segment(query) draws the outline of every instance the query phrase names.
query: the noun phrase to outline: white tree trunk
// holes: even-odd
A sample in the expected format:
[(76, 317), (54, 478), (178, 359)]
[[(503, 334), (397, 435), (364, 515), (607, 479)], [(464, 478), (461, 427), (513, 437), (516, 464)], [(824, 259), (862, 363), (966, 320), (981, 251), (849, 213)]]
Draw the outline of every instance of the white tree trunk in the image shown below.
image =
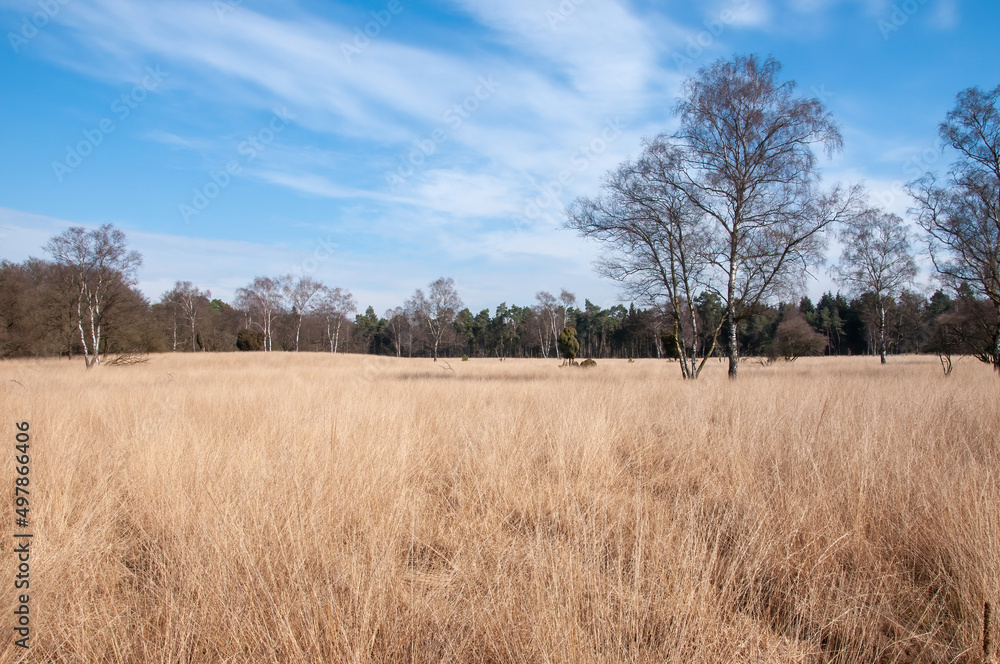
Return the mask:
[(85, 358), (85, 366), (89, 369), (92, 365), (83, 324), (82, 301), (82, 297), (78, 302), (78, 328), (80, 333), (81, 343), (83, 347)]
[(880, 299), (879, 306), (879, 327), (878, 331), (879, 337), (878, 341), (881, 364), (886, 364), (886, 352), (885, 329), (885, 307)]
[(97, 305), (94, 305), (89, 308), (91, 331), (91, 338), (93, 343), (92, 354), (92, 362), (95, 366), (100, 363), (100, 357), (99, 353), (100, 343), (100, 336), (101, 332), (99, 324), (95, 324), (95, 309)]
[(727, 321), (729, 325), (729, 363), (728, 374), (729, 378), (734, 380), (737, 379), (739, 358), (738, 345), (738, 334), (735, 316), (735, 302), (734, 304), (736, 275), (737, 270), (736, 263), (737, 257), (734, 247), (730, 255), (730, 271), (727, 290)]

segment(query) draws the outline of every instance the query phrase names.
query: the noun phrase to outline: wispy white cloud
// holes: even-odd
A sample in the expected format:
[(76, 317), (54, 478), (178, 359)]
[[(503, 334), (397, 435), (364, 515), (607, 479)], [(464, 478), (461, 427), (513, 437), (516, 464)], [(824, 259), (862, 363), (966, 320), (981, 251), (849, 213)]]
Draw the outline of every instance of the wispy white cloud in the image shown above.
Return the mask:
[(196, 150), (202, 150), (210, 147), (210, 142), (203, 139), (182, 137), (176, 134), (157, 129), (146, 133), (143, 137), (148, 140), (174, 147)]
[(357, 198), (370, 199), (388, 202), (402, 202), (404, 199), (379, 192), (338, 185), (322, 175), (259, 169), (248, 171), (248, 175), (269, 183), (287, 187), (306, 194), (335, 199), (353, 199)]
[[(101, 50), (114, 58), (120, 78), (129, 82), (143, 63), (154, 60), (182, 70), (169, 83), (225, 104), (288, 105), (298, 124), (325, 136), (367, 140), (406, 153), (415, 142), (442, 128), (459, 161), (487, 163), (491, 169), (533, 173), (543, 178), (566, 163), (576, 145), (590, 141), (608, 117), (648, 114), (650, 105), (667, 104), (679, 78), (658, 68), (662, 34), (654, 33), (622, 3), (585, 4), (553, 24), (551, 11), (561, 11), (559, 3), (536, 4), (528, 0), (492, 4), (461, 0), (456, 4), (518, 53), (513, 59), (485, 52), (472, 56), (405, 44), (384, 35), (349, 63), (340, 46), (352, 38), (351, 26), (314, 18), (276, 19), (241, 5), (220, 21), (211, 3), (182, 1), (161, 5), (140, 5), (124, 0), (76, 0), (77, 11), (60, 16), (76, 31), (85, 51)], [(391, 200), (389, 196), (329, 185), (321, 169), (303, 175), (303, 166), (269, 163), (268, 182), (312, 194), (335, 197), (367, 197)], [(176, 146), (203, 147), (198, 142), (161, 131), (148, 138)], [(455, 211), (498, 208), (487, 189), (480, 189), (483, 201), (455, 207)], [(437, 185), (420, 179), (432, 177), (429, 173), (414, 179), (418, 195), (432, 195)], [(426, 161), (429, 172), (452, 165), (436, 155)], [(487, 99), (477, 99), (484, 78), (497, 83)], [(456, 115), (454, 109), (471, 99), (476, 110)], [(308, 151), (309, 145), (289, 145), (290, 151)]]
[[(584, 95), (591, 101), (606, 105), (608, 92), (622, 93), (628, 102), (630, 96), (643, 91), (656, 74), (657, 44), (664, 36), (653, 34), (640, 18), (629, 10), (626, 5), (617, 2), (583, 3), (525, 0), (510, 0), (506, 2), (483, 2), (476, 0), (454, 0), (455, 4), (495, 31), (496, 37), (519, 51), (546, 59), (558, 73), (566, 76), (567, 86)], [(594, 44), (602, 44), (602, 49), (594, 48)]]
[(736, 29), (764, 29), (770, 27), (774, 18), (772, 6), (768, 0), (725, 0), (715, 4), (714, 9), (709, 19), (711, 21), (717, 21), (724, 26)]
[[(107, 61), (100, 62), (105, 75), (116, 74), (129, 81), (141, 63), (159, 59), (185, 68), (184, 80), (192, 84), (196, 77), (207, 81), (199, 92), (231, 94), (233, 81), (247, 85), (237, 102), (265, 100), (268, 105), (278, 101), (299, 110), (303, 121), (365, 135), (390, 136), (397, 130), (390, 113), (399, 111), (416, 118), (433, 118), (453, 92), (457, 94), (463, 81), (474, 81), (480, 72), (459, 59), (383, 39), (353, 62), (347, 62), (339, 45), (354, 38), (348, 27), (316, 19), (295, 21), (270, 17), (241, 6), (220, 21), (211, 3), (184, 1), (148, 5), (119, 0), (77, 0), (75, 11), (58, 15), (77, 31), (81, 42), (111, 54), (119, 66), (109, 71)], [(437, 71), (441, 76), (434, 86), (427, 86), (425, 77), (411, 75), (415, 72)], [(223, 78), (230, 84), (219, 90), (213, 83)], [(335, 123), (319, 121), (320, 116), (336, 119)]]

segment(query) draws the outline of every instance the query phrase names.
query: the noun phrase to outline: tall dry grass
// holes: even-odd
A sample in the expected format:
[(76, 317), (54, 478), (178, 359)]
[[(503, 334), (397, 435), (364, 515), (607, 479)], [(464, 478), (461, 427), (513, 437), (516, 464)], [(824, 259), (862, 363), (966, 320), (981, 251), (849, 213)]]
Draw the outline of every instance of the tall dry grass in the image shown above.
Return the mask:
[[(147, 365), (86, 371), (80, 361), (11, 361), (0, 364), (4, 448), (13, 454), (14, 420), (32, 423), (33, 531), (33, 662), (979, 662), (983, 602), (996, 601), (1000, 579), (1000, 384), (985, 365), (966, 360), (946, 379), (933, 358), (895, 358), (884, 368), (871, 358), (807, 360), (761, 368), (748, 362), (735, 385), (715, 365), (696, 383), (682, 383), (676, 365), (658, 361), (602, 362), (594, 369), (560, 369), (556, 361), (439, 362), (351, 356), (260, 354), (154, 356)], [(0, 579), (4, 624), (12, 622), (14, 563), (4, 553)], [(0, 520), (0, 542), (11, 542), (13, 507)], [(0, 464), (0, 483), (13, 487), (13, 458)], [(6, 636), (0, 654), (5, 663), (20, 655)]]

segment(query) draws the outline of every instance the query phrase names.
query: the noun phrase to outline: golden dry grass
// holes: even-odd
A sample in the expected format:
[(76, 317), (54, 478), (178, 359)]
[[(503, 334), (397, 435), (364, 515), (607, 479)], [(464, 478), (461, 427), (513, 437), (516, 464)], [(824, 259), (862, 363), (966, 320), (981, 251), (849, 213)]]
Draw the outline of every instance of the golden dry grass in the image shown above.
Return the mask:
[[(1000, 383), (986, 366), (967, 359), (946, 379), (933, 358), (895, 358), (883, 369), (873, 358), (816, 359), (765, 367), (747, 363), (736, 385), (715, 362), (697, 383), (683, 383), (675, 363), (600, 361), (594, 369), (558, 368), (557, 361), (447, 362), (351, 356), (256, 354), (154, 356), (147, 365), (86, 371), (80, 361), (10, 361), (0, 364), (0, 401), (10, 459), (0, 465), (0, 478), (13, 494), (13, 421), (29, 420), (33, 432), (32, 662), (980, 662), (983, 601), (996, 602), (1000, 573)], [(4, 549), (0, 601), (8, 625), (13, 611), (12, 505), (0, 521)], [(7, 663), (20, 654), (6, 636), (0, 656)]]

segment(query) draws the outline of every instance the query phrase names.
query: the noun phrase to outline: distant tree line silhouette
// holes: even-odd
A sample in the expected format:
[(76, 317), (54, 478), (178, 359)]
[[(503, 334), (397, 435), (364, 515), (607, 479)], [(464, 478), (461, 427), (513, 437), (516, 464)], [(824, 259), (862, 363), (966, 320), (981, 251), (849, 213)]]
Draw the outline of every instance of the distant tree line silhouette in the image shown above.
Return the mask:
[[(237, 298), (230, 304), (187, 282), (179, 282), (152, 304), (133, 285), (122, 279), (112, 286), (104, 318), (98, 353), (272, 351), (346, 352), (409, 357), (433, 357), (436, 333), (429, 327), (415, 297), (379, 315), (371, 306), (358, 314), (349, 291), (318, 286), (315, 299), (304, 307), (295, 305), (280, 287), (265, 311)], [(567, 326), (575, 331), (581, 358), (677, 358), (669, 312), (659, 307), (618, 304), (605, 309), (586, 298), (580, 305), (568, 290), (559, 298), (539, 291), (535, 302), (523, 306), (505, 303), (475, 312), (465, 306), (442, 318), (437, 353), (443, 357), (497, 358), (506, 357), (558, 358), (558, 337)], [(815, 303), (805, 296), (798, 302), (762, 307), (737, 325), (742, 356), (877, 355), (879, 350), (879, 312), (873, 292), (851, 298), (828, 292)], [(85, 350), (79, 331), (75, 292), (67, 288), (66, 269), (54, 262), (34, 258), (20, 263), (0, 261), (0, 357), (84, 356)], [(989, 349), (991, 338), (976, 321), (990, 305), (967, 289), (953, 294), (938, 289), (929, 298), (909, 290), (885, 301), (885, 336), (887, 353), (981, 354)], [(724, 308), (718, 298), (706, 293), (695, 304), (701, 330), (712, 330), (724, 316)], [(712, 340), (704, 337), (695, 340), (701, 348), (709, 348)], [(726, 356), (725, 348), (718, 344), (713, 356)], [(283, 282), (278, 278), (258, 277), (255, 281)]]

